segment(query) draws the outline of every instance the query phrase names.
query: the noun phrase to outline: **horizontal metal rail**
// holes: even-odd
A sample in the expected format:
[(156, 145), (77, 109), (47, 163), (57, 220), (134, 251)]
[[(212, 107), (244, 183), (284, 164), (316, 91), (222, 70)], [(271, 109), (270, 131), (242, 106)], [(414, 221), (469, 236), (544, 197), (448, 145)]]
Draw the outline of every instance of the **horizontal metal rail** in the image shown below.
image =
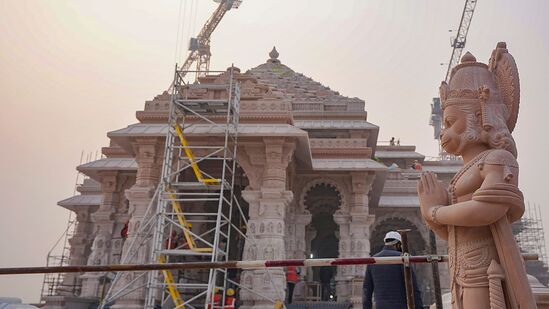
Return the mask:
[[(0, 268), (0, 275), (29, 274), (62, 273), (106, 272), (117, 271), (141, 271), (164, 270), (199, 269), (263, 269), (275, 267), (296, 266), (312, 267), (329, 266), (361, 265), (380, 264), (386, 265), (391, 264), (426, 263), (448, 262), (448, 255), (422, 255), (420, 256), (369, 257), (361, 258), (338, 258), (316, 259), (297, 259), (275, 260), (233, 261), (221, 262), (186, 262), (182, 263), (130, 264), (96, 265), (76, 266), (29, 267)], [(538, 260), (538, 254), (523, 254), (522, 257), (526, 261)]]

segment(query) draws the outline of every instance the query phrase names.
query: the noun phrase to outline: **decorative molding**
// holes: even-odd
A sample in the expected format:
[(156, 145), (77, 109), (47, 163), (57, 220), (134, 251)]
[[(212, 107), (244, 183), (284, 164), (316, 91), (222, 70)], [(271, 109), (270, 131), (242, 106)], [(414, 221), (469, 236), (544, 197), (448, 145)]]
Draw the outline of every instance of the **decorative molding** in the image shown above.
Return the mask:
[(367, 146), (367, 139), (353, 138), (335, 138), (331, 139), (327, 138), (311, 138), (309, 140), (313, 157), (318, 158), (368, 158), (372, 156), (372, 149)]
[(317, 148), (330, 149), (334, 148), (338, 149), (349, 148), (368, 148), (367, 143), (367, 139), (353, 138), (335, 138), (337, 139), (329, 138), (310, 138), (309, 140), (311, 148)]
[(104, 155), (109, 158), (122, 157), (127, 157), (131, 155), (128, 152), (122, 148), (118, 146), (111, 146), (107, 147), (102, 147), (101, 152)]
[(240, 108), (241, 113), (251, 113), (258, 112), (262, 113), (267, 112), (279, 112), (290, 113), (290, 104), (288, 101), (280, 100), (257, 100), (251, 101), (245, 100), (247, 101), (241, 101)]

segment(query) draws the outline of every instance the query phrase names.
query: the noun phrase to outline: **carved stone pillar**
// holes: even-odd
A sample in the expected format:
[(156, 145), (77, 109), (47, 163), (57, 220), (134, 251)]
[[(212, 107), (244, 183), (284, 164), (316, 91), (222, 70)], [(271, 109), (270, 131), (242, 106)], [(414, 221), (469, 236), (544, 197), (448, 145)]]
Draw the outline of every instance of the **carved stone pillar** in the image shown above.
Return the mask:
[[(307, 210), (300, 212), (294, 200), (289, 203), (287, 212), (286, 213), (286, 231), (285, 238), (286, 258), (291, 259), (300, 259), (307, 258), (307, 249), (306, 228), (312, 219), (311, 213)], [(306, 268), (301, 268), (301, 276), (307, 276)]]
[(312, 217), (309, 211), (304, 212), (304, 213), (296, 215), (294, 220), (295, 224), (295, 241), (296, 245), (295, 248), (295, 252), (293, 258), (299, 259), (306, 258), (307, 249), (306, 244), (306, 227), (311, 223)]
[(296, 238), (295, 233), (296, 235), (295, 214), (296, 212), (295, 201), (291, 201), (288, 205), (286, 211), (285, 226), (286, 230), (284, 234), (285, 251), (287, 258), (295, 258), (296, 252)]
[[(145, 263), (149, 262), (150, 250), (150, 244), (146, 244), (135, 248), (130, 248), (130, 244), (135, 241), (136, 244), (141, 244), (143, 235), (137, 233), (142, 223), (148, 206), (154, 194), (155, 190), (160, 178), (160, 172), (163, 159), (163, 146), (159, 139), (155, 138), (142, 138), (136, 140), (133, 144), (134, 150), (136, 154), (136, 160), (138, 167), (135, 184), (130, 189), (126, 190), (126, 194), (129, 204), (128, 216), (130, 217), (128, 227), (128, 237), (124, 244), (122, 251), (122, 256), (130, 253), (129, 250), (138, 250), (131, 263)], [(145, 287), (148, 276), (142, 276), (133, 286), (144, 286), (135, 290), (116, 300), (115, 305), (111, 308), (143, 308), (145, 299)], [(118, 286), (122, 287), (133, 279), (135, 274), (132, 273), (122, 277), (120, 284)]]
[[(351, 248), (351, 257), (364, 257), (370, 255), (369, 231), (371, 224), (373, 224), (375, 217), (369, 214), (368, 204), (369, 202), (368, 197), (375, 175), (372, 173), (354, 173), (351, 175), (352, 179), (352, 190), (350, 208), (351, 221), (350, 224)], [(354, 267), (353, 275), (363, 277), (365, 269), (364, 265), (358, 265)]]
[[(289, 202), (293, 196), (291, 191), (271, 192), (243, 190), (242, 196), (249, 204), (250, 218), (249, 222), (250, 228), (248, 232), (248, 240), (246, 241), (243, 259), (248, 260), (262, 259), (269, 260), (286, 258), (284, 239), (284, 226), (285, 204)], [(269, 273), (265, 270), (244, 271), (242, 275), (242, 280), (246, 287), (250, 288), (256, 292), (272, 299), (284, 299), (285, 295), (285, 274), (282, 268), (271, 268)], [(272, 303), (265, 299), (256, 295), (251, 292), (242, 290), (241, 297), (245, 304), (250, 305), (253, 300), (253, 308), (272, 308)]]
[[(334, 215), (334, 220), (339, 226), (340, 233), (339, 246), (339, 257), (343, 258), (360, 257), (368, 257), (370, 254), (369, 229), (374, 220), (374, 216), (369, 214), (368, 207), (368, 197), (374, 178), (374, 173), (361, 172), (361, 173), (351, 173), (351, 192), (348, 212), (337, 211)], [(336, 288), (338, 297), (338, 301), (351, 301), (356, 308), (361, 305), (361, 292), (362, 281), (366, 268), (362, 265), (354, 266), (339, 266), (336, 278)]]
[(286, 258), (293, 259), (299, 259), (306, 258), (307, 249), (306, 244), (306, 226), (312, 221), (312, 216), (308, 210), (301, 212), (298, 209), (294, 200), (288, 204), (288, 208), (286, 214), (286, 231), (285, 235), (286, 253), (287, 254)]
[[(242, 197), (249, 203), (249, 228), (247, 232), (248, 238), (245, 243), (243, 259), (247, 260), (264, 259), (269, 260), (286, 258), (284, 238), (285, 228), (285, 213), (289, 203), (293, 198), (293, 193), (286, 189), (287, 173), (286, 169), (295, 149), (295, 143), (288, 143), (285, 138), (264, 138), (264, 147), (255, 148), (256, 153), (248, 153), (248, 157), (265, 158), (263, 162), (257, 162), (253, 168), (250, 162), (242, 164), (248, 175), (257, 175), (258, 171), (251, 171), (250, 168), (263, 169), (262, 177), (252, 177), (250, 186), (242, 192)], [(240, 296), (243, 303), (242, 308), (267, 308), (272, 309), (273, 305), (270, 301), (258, 295), (262, 295), (271, 299), (284, 301), (286, 284), (284, 270), (280, 268), (272, 268), (268, 271), (264, 270), (243, 271), (240, 282), (247, 288), (253, 290), (253, 292), (242, 288)], [(253, 179), (260, 180), (252, 183)]]
[[(74, 211), (76, 215), (76, 225), (73, 236), (69, 239), (70, 251), (69, 266), (86, 265), (90, 254), (91, 248), (93, 228), (93, 223), (91, 220), (91, 214), (97, 210), (97, 206), (88, 206), (84, 207), (77, 207)], [(78, 296), (78, 291), (77, 287), (81, 286), (82, 281), (81, 274), (75, 273), (68, 273), (64, 276), (62, 286), (66, 288), (57, 291), (60, 295), (69, 296)]]
[[(118, 171), (105, 171), (100, 173), (101, 183), (101, 191), (103, 196), (101, 204), (98, 210), (90, 216), (94, 224), (95, 236), (87, 264), (90, 265), (105, 265), (110, 263), (111, 249), (111, 243), (114, 231), (115, 224), (114, 217), (121, 193), (119, 188)], [(84, 297), (99, 297), (101, 292), (101, 279), (106, 273), (87, 273), (81, 276), (82, 280), (82, 291), (81, 295)]]
[[(350, 239), (351, 243), (350, 250), (350, 257), (366, 257), (370, 256), (370, 235), (369, 230), (374, 221), (375, 217), (369, 214), (368, 203), (368, 197), (375, 175), (374, 173), (351, 173), (352, 187), (352, 191), (350, 207), (350, 214), (351, 220), (349, 224)], [(361, 289), (365, 271), (365, 265), (355, 265), (351, 267), (351, 272), (347, 274), (351, 282), (350, 291), (351, 289), (350, 300), (355, 308), (362, 308), (362, 294)]]
[[(351, 241), (349, 224), (351, 220), (351, 218), (348, 212), (343, 212), (339, 210), (334, 214), (334, 222), (339, 225), (339, 257), (344, 258), (351, 257)], [(348, 300), (350, 293), (350, 285), (349, 283), (352, 277), (352, 266), (337, 266), (337, 273), (335, 278), (336, 282), (336, 293), (338, 297), (338, 301), (343, 300)]]

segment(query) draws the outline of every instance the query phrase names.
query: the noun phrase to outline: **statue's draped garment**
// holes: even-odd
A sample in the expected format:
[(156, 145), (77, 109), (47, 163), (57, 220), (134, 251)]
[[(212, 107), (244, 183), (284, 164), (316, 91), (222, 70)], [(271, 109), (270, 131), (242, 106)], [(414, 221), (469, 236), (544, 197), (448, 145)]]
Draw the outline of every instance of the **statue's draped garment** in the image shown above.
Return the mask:
[(467, 164), (452, 180), (449, 190), (451, 204), (456, 204), (458, 198), (455, 194), (455, 189), (463, 175), (480, 172), (487, 165), (500, 165), (504, 172), (504, 178), (501, 182), (488, 187), (484, 186), (472, 194), (472, 200), (492, 204), (504, 204), (509, 206), (508, 213), (490, 226), (491, 236), (476, 240), (464, 242), (459, 239), (459, 230), (469, 228), (457, 226), (448, 226), (449, 237), (448, 241), (450, 274), (452, 278), (453, 309), (462, 309), (463, 288), (488, 287), (490, 291), (490, 297), (491, 309), (501, 309), (536, 308), (525, 274), (524, 263), (512, 232), (510, 223), (519, 219), (524, 212), (524, 200), (521, 192), (516, 185), (510, 184), (506, 180), (518, 176), (518, 166), (516, 162), (496, 160), (490, 154), (500, 150), (488, 150), (481, 153)]

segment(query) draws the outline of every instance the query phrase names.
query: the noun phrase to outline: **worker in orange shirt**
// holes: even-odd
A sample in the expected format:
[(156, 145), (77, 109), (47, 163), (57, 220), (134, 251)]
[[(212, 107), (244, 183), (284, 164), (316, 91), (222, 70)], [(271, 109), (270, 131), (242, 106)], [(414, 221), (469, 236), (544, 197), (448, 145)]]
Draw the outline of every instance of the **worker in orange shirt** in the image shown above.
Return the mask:
[[(219, 293), (219, 289), (217, 288), (216, 287), (213, 291), (211, 299), (211, 303), (210, 301), (207, 306), (208, 309), (221, 308), (222, 295)], [(212, 306), (213, 303), (213, 308)]]
[(288, 300), (288, 304), (292, 304), (293, 292), (294, 288), (299, 279), (298, 276), (298, 271), (296, 266), (288, 266), (287, 269), (286, 275), (287, 287), (287, 291), (288, 295), (287, 296)]
[(231, 309), (235, 309), (235, 305), (236, 299), (234, 296), (235, 292), (234, 289), (230, 288), (229, 288), (226, 293), (225, 304), (224, 308)]

